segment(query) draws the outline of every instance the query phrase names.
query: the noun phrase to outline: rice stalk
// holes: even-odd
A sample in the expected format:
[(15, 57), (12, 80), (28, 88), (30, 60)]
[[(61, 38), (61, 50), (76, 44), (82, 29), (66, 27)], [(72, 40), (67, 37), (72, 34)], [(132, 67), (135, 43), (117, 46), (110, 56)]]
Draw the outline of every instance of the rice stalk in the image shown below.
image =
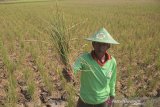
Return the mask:
[(69, 45), (70, 36), (65, 24), (65, 22), (64, 15), (60, 13), (58, 9), (57, 10), (55, 18), (54, 23), (52, 23), (51, 33), (51, 37), (53, 41), (54, 46), (57, 50), (60, 58), (65, 67), (69, 68), (70, 67), (69, 64), (69, 54), (70, 50)]
[(45, 71), (47, 71), (43, 63), (42, 59), (38, 58), (37, 57), (36, 64), (38, 66), (39, 72), (42, 78), (43, 82), (47, 88), (50, 93), (52, 92), (54, 88), (53, 87), (51, 82), (51, 78), (49, 76), (48, 72)]
[(13, 62), (9, 60), (7, 49), (5, 48), (3, 43), (1, 40), (0, 44), (0, 48), (2, 51), (2, 59), (7, 69), (7, 72), (6, 72), (8, 76), (7, 80), (8, 80), (7, 94), (7, 98), (5, 106), (10, 107), (10, 106), (15, 107), (15, 105), (17, 101), (17, 94), (16, 89), (17, 85), (15, 75), (14, 77), (14, 73), (16, 66)]
[(34, 77), (30, 71), (29, 69), (25, 69), (23, 73), (24, 73), (24, 78), (27, 84), (27, 94), (32, 98), (30, 99), (34, 100), (35, 89), (36, 87), (35, 86)]
[[(51, 30), (51, 36), (54, 48), (58, 51), (58, 54), (61, 60), (61, 63), (64, 65), (65, 69), (69, 70), (70, 72), (71, 68), (70, 63), (70, 57), (69, 59), (70, 55), (69, 57), (71, 51), (70, 40), (71, 40), (70, 37), (71, 32), (70, 29), (67, 29), (65, 21), (64, 14), (62, 13), (57, 9), (56, 16), (55, 15), (54, 23), (52, 23)], [(66, 80), (63, 78), (62, 73), (62, 72), (57, 71), (62, 78), (61, 82), (68, 95), (67, 102), (68, 102), (67, 107), (71, 107), (75, 106), (74, 103), (75, 99), (75, 95), (74, 86), (73, 88), (72, 84), (66, 83)]]

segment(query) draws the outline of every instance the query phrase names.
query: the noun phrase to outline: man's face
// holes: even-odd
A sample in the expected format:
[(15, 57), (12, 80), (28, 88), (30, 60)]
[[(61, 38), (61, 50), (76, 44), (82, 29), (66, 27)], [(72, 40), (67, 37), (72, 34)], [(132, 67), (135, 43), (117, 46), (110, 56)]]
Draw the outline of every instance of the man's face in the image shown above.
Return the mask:
[(96, 53), (106, 53), (106, 49), (107, 51), (110, 47), (110, 44), (106, 43), (92, 42), (92, 45)]

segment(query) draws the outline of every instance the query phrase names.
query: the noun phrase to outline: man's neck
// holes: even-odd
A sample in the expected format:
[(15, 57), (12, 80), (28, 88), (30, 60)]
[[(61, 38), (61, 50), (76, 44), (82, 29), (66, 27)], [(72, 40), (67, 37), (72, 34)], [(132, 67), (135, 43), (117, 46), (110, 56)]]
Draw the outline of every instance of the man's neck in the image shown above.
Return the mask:
[(105, 53), (96, 53), (95, 51), (95, 54), (98, 60), (103, 63), (104, 61), (105, 63), (106, 57)]

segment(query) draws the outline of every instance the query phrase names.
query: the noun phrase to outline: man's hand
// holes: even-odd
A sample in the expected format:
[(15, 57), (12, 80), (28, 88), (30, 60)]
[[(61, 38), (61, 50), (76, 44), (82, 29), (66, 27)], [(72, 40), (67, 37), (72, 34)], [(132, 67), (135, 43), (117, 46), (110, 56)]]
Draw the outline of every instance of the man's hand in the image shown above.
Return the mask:
[(106, 102), (108, 105), (108, 107), (112, 107), (114, 98), (115, 97), (111, 96), (110, 97)]
[(70, 70), (69, 70), (65, 68), (64, 67), (62, 73), (65, 79), (69, 82), (73, 81), (73, 77)]

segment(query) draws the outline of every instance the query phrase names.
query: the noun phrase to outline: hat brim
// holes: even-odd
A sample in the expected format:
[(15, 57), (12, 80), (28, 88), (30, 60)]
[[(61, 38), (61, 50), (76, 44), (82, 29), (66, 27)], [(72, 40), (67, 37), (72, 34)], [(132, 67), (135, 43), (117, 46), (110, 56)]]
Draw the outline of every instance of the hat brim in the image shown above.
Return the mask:
[(103, 43), (116, 44), (120, 44), (120, 43), (114, 40), (110, 41), (100, 40), (95, 39), (97, 40), (90, 38), (85, 38), (85, 40), (95, 42)]

